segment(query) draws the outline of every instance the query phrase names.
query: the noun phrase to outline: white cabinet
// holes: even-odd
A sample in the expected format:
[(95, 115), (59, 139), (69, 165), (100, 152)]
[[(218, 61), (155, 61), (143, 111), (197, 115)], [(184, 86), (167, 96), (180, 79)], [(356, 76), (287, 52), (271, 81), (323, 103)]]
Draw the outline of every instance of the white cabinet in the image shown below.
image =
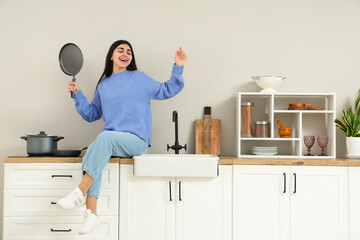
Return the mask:
[(70, 211), (62, 209), (56, 206), (56, 201), (66, 195), (80, 183), (82, 177), (81, 172), (81, 163), (5, 163), (4, 176), (4, 224), (3, 237), (8, 240), (43, 239), (90, 239), (113, 240), (118, 239), (117, 229), (118, 225), (118, 210), (119, 164), (115, 163), (109, 163), (106, 167), (103, 172), (102, 186), (98, 203), (98, 211), (101, 223), (101, 227), (96, 228), (93, 232), (84, 236), (79, 236), (78, 231), (83, 221), (85, 206)]
[(172, 239), (175, 235), (175, 222), (167, 219), (175, 219), (175, 204), (173, 204), (175, 198), (174, 179), (147, 177), (142, 178), (133, 176), (133, 166), (120, 164), (120, 198), (119, 233), (119, 239), (123, 240), (132, 239), (130, 240), (155, 239), (159, 240)]
[(300, 166), (298, 167), (290, 167), (290, 175), (292, 179), (292, 188), (290, 191), (290, 200), (291, 206), (290, 211), (291, 235), (291, 239), (298, 240), (313, 240), (317, 239), (338, 240), (348, 240), (348, 186), (347, 167), (320, 167)]
[(356, 240), (360, 239), (360, 227), (359, 229), (360, 221), (360, 167), (349, 167), (349, 220), (350, 240)]
[(72, 190), (81, 180), (81, 163), (5, 163), (3, 239), (10, 240), (47, 239), (138, 240), (148, 239), (165, 240), (256, 240), (260, 239), (275, 240), (348, 240), (350, 225), (350, 240), (360, 240), (360, 231), (358, 227), (360, 220), (360, 168), (307, 166), (220, 165), (218, 178), (177, 178), (155, 177), (134, 177), (132, 164), (109, 163), (103, 173), (102, 186), (98, 204), (98, 211), (102, 224), (91, 233), (82, 236), (78, 236), (78, 230), (83, 220), (84, 207), (68, 211), (57, 207), (54, 202)]
[[(278, 153), (275, 155), (261, 155), (262, 158), (336, 158), (336, 134), (334, 121), (336, 117), (336, 97), (335, 93), (273, 93), (251, 92), (238, 92), (236, 95), (236, 138), (237, 156), (247, 158), (259, 158), (259, 155), (253, 155), (251, 149), (253, 146), (268, 147), (278, 147)], [(255, 137), (241, 137), (241, 104), (244, 102), (254, 102), (252, 118), (252, 128), (254, 134), (254, 121), (269, 121), (269, 137), (265, 138)], [(300, 103), (312, 104), (313, 107), (319, 107), (323, 110), (289, 110), (289, 104)], [(288, 138), (280, 138), (278, 131), (279, 126), (276, 121), (279, 120), (287, 127), (292, 128), (292, 135)], [(303, 137), (308, 135), (315, 136), (315, 142), (310, 153), (317, 156), (306, 156), (307, 150), (304, 144)], [(325, 149), (326, 156), (319, 156), (321, 153), (321, 149), (316, 141), (318, 136), (328, 136), (328, 143)]]
[(119, 240), (137, 240), (150, 239), (165, 240), (196, 240), (200, 239), (215, 240), (231, 240), (231, 184), (232, 166), (219, 166), (219, 176), (216, 178), (175, 178), (133, 177), (133, 165), (120, 165), (120, 201)]
[(335, 240), (347, 240), (348, 236), (347, 167), (328, 167), (298, 166), (294, 167), (278, 166), (234, 166), (233, 175), (233, 240), (255, 240), (259, 239), (278, 240), (316, 240), (320, 239)]
[(261, 239), (272, 240), (289, 240), (289, 193), (288, 175), (289, 167), (273, 166), (247, 166), (233, 166), (233, 240), (257, 240)]
[[(4, 172), (4, 188), (8, 189), (73, 189), (79, 184), (82, 178), (81, 167), (81, 163), (5, 163), (6, 170)], [(103, 173), (101, 189), (113, 189), (118, 187), (118, 163), (109, 163), (103, 171)]]
[(53, 214), (53, 217), (13, 217), (5, 218), (4, 225), (4, 240), (36, 240), (61, 240), (73, 240), (77, 239), (98, 240), (118, 239), (117, 224), (117, 217), (105, 216), (101, 216), (101, 223), (93, 232), (86, 235), (79, 235), (78, 231), (83, 221), (83, 217), (79, 216), (59, 217)]
[(232, 216), (231, 201), (231, 180), (232, 171), (231, 166), (220, 166), (220, 175), (216, 178), (209, 179), (193, 178), (180, 178), (176, 181), (178, 189), (181, 189), (181, 196), (177, 196), (176, 211), (176, 239), (183, 240), (196, 240), (200, 239), (215, 240), (231, 240), (231, 220)]

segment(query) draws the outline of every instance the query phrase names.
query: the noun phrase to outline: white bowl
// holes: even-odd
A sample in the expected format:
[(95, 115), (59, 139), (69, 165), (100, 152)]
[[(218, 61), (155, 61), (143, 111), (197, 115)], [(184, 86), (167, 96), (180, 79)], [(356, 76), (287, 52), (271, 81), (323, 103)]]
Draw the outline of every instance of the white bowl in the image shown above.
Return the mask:
[(276, 90), (274, 88), (278, 86), (286, 77), (278, 76), (253, 76), (255, 77), (251, 77), (255, 80), (255, 82), (262, 90), (259, 92), (276, 92)]

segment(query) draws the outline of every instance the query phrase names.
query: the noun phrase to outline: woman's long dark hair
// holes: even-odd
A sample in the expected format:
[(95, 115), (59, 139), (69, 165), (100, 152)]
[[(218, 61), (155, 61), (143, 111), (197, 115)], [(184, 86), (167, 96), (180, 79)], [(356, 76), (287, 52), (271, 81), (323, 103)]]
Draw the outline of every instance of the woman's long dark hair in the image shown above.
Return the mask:
[(105, 63), (105, 67), (103, 72), (96, 86), (96, 90), (101, 81), (106, 77), (109, 77), (113, 72), (113, 62), (111, 59), (112, 56), (114, 51), (119, 45), (124, 44), (128, 45), (130, 47), (132, 56), (132, 60), (126, 70), (132, 71), (137, 70), (137, 69), (134, 52), (132, 46), (128, 41), (124, 40), (117, 40), (119, 41), (115, 41), (110, 47), (106, 57)]

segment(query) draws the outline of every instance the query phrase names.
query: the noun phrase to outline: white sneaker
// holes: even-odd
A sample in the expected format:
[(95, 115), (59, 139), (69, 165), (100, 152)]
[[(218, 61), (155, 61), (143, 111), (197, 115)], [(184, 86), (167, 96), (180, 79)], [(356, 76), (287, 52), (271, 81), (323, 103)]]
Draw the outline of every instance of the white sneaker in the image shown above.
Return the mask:
[(84, 221), (81, 227), (80, 226), (79, 235), (80, 235), (84, 234), (89, 233), (95, 229), (99, 224), (100, 226), (100, 221), (98, 217), (92, 213), (90, 209), (86, 209), (84, 216)]
[(65, 197), (57, 201), (57, 205), (65, 209), (72, 209), (82, 206), (86, 203), (86, 196), (83, 196), (83, 194), (81, 190), (77, 187), (72, 191), (72, 192)]

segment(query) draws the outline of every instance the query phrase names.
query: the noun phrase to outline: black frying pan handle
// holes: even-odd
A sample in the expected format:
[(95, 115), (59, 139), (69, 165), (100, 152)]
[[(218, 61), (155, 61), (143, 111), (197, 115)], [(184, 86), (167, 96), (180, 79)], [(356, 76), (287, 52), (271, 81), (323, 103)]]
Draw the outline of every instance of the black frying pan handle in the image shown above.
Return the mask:
[[(74, 74), (72, 81), (73, 82), (77, 81), (76, 80), (76, 78)], [(71, 98), (74, 98), (74, 92), (71, 92)]]

